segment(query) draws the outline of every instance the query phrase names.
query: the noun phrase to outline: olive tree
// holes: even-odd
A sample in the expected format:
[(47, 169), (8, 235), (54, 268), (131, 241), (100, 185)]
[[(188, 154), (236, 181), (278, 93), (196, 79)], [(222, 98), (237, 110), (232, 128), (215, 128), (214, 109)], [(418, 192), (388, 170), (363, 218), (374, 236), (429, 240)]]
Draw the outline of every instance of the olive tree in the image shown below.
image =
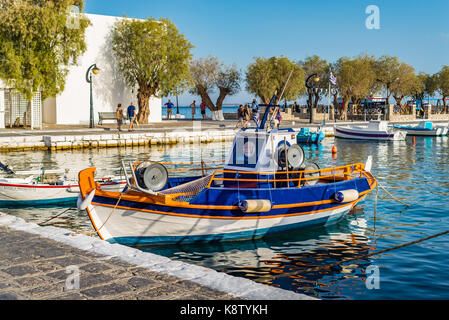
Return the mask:
[[(307, 92), (308, 98), (307, 102), (309, 108), (316, 108), (320, 99), (324, 95), (328, 93), (329, 89), (329, 82), (330, 66), (327, 61), (322, 59), (319, 56), (315, 55), (307, 58), (301, 63), (301, 65), (304, 71), (306, 79), (311, 76), (315, 74), (318, 76), (319, 80), (318, 82), (314, 84), (313, 88)], [(313, 105), (311, 105), (311, 101), (314, 101)]]
[[(191, 62), (190, 69), (192, 81), (192, 85), (190, 93), (195, 95), (199, 95), (211, 111), (213, 120), (223, 120), (224, 118), (222, 110), (223, 103), (226, 97), (234, 95), (240, 91), (240, 86), (241, 76), (236, 65), (226, 66), (215, 57), (211, 56), (200, 58)], [(210, 96), (218, 89), (218, 97), (215, 103), (212, 100)]]
[[(305, 92), (305, 83), (304, 72), (298, 62), (289, 59), (285, 57), (277, 57), (265, 58), (257, 57), (253, 63), (248, 66), (246, 73), (247, 91), (257, 96), (264, 104), (268, 104), (276, 90), (284, 90), (283, 98), (284, 98), (288, 101), (295, 100), (302, 96)], [(278, 104), (280, 96), (276, 96), (275, 104)], [(290, 74), (291, 74), (290, 80), (288, 81)]]
[(88, 19), (81, 14), (73, 15), (72, 9), (76, 8), (76, 12), (82, 12), (84, 4), (83, 0), (46, 0), (0, 0), (0, 77), (8, 86), (17, 89), (29, 102), (36, 92), (40, 90), (43, 97), (53, 97), (64, 90), (66, 78), (69, 66), (76, 65), (80, 56), (86, 51), (85, 32), (90, 23)]
[(442, 68), (437, 74), (437, 85), (438, 91), (441, 95), (443, 100), (443, 105), (446, 113), (448, 113), (449, 111), (449, 107), (447, 104), (446, 100), (449, 96), (449, 66), (446, 65), (442, 67)]
[(192, 58), (191, 50), (193, 46), (170, 20), (162, 18), (158, 20), (151, 18), (145, 20), (127, 19), (122, 19), (115, 24), (112, 36), (112, 49), (118, 65), (118, 69), (128, 85), (133, 88), (137, 87), (137, 97), (139, 109), (137, 116), (138, 123), (147, 124), (150, 113), (149, 106), (149, 99), (153, 96), (166, 96), (183, 86), (189, 77), (189, 64)]

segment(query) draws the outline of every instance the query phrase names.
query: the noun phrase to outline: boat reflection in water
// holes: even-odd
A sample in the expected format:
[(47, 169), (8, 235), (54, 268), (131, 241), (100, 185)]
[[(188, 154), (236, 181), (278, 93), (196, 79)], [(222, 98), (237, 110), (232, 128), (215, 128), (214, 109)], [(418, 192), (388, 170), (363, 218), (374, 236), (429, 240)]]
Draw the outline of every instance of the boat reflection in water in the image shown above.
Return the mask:
[[(363, 257), (370, 252), (369, 235), (367, 235), (367, 222), (360, 207), (356, 207), (350, 215), (334, 226), (312, 228), (252, 241), (221, 242), (201, 244), (143, 247), (138, 249), (210, 268), (236, 276), (250, 279), (257, 282), (325, 299), (351, 299), (355, 293), (366, 290), (365, 281), (366, 277), (365, 270), (371, 264), (369, 259)], [(324, 268), (327, 265), (344, 261), (351, 259), (356, 259), (331, 268)]]

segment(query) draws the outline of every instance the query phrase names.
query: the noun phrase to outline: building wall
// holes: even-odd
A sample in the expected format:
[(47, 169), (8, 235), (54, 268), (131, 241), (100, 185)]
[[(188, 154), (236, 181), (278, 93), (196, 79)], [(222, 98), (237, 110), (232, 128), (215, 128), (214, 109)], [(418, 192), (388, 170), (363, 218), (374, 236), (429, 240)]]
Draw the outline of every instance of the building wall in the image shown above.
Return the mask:
[[(106, 112), (115, 111), (118, 103), (122, 103), (125, 109), (132, 101), (137, 107), (137, 91), (127, 87), (117, 72), (112, 55), (111, 42), (111, 33), (114, 23), (123, 18), (108, 16), (86, 14), (92, 24), (86, 31), (87, 52), (79, 59), (77, 66), (71, 67), (67, 78), (64, 92), (58, 95), (54, 102), (50, 100), (44, 102), (44, 122), (62, 124), (88, 124), (90, 117), (90, 89), (86, 79), (86, 72), (91, 65), (96, 63), (101, 72), (97, 75), (93, 75), (93, 102), (95, 123), (98, 124), (98, 112)], [(161, 98), (151, 98), (150, 103), (150, 123), (162, 121)], [(50, 115), (55, 112), (54, 116)]]

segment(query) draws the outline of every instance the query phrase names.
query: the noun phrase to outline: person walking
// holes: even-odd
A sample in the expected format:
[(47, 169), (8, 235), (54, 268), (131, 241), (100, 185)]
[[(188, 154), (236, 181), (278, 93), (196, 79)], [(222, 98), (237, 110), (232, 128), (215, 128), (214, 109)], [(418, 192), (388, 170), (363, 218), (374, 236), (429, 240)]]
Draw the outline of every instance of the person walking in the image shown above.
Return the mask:
[(196, 113), (196, 102), (195, 99), (191, 105), (190, 104), (191, 110), (192, 119), (193, 121)]
[(136, 108), (133, 103), (132, 101), (130, 105), (127, 109), (127, 113), (130, 123), (128, 131), (134, 131), (133, 125), (134, 125), (136, 113)]
[(243, 105), (240, 105), (237, 111), (238, 122), (237, 123), (235, 128), (238, 128), (239, 124), (241, 124), (243, 129), (245, 123), (245, 119)]
[(174, 106), (175, 105), (171, 102), (170, 98), (166, 104), (164, 104), (167, 108), (167, 119), (170, 120), (171, 120), (172, 113), (172, 109)]
[(250, 119), (250, 109), (248, 104), (247, 103), (243, 109), (243, 113), (244, 121), (243, 127), (246, 128), (248, 127), (248, 123)]
[(203, 100), (202, 103), (201, 102), (200, 106), (201, 113), (203, 120), (206, 120), (206, 104)]
[(254, 98), (251, 106), (252, 114), (252, 119), (255, 123), (258, 128), (259, 125), (259, 121), (260, 123), (259, 116), (259, 111), (258, 106), (255, 99)]
[(118, 104), (117, 110), (116, 113), (116, 117), (118, 129), (120, 131), (122, 131), (121, 126), (122, 128), (123, 122), (123, 113), (122, 104)]
[(275, 128), (279, 129), (282, 118), (280, 107), (276, 107), (274, 111), (274, 126), (272, 127), (277, 127)]

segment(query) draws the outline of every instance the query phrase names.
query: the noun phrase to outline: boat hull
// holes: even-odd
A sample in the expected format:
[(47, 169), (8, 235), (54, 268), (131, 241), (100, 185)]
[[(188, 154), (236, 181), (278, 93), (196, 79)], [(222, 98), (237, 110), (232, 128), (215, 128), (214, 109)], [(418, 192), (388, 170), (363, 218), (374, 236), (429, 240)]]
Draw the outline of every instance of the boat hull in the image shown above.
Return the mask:
[[(76, 203), (80, 191), (78, 185), (53, 186), (47, 185), (16, 184), (10, 183), (0, 183), (0, 207), (13, 206), (34, 206), (56, 204)], [(101, 185), (104, 190), (120, 192), (126, 185), (125, 181), (118, 183), (106, 183)]]
[(447, 128), (437, 127), (439, 128), (428, 130), (430, 129), (420, 129), (409, 127), (411, 128), (405, 127), (397, 127), (397, 129), (402, 130), (408, 134), (406, 135), (417, 136), (443, 136), (447, 135), (448, 130)]
[(327, 225), (336, 222), (346, 215), (355, 205), (354, 203), (341, 206), (337, 208), (329, 209), (314, 214), (298, 215), (260, 219), (244, 219), (240, 218), (230, 219), (214, 219), (194, 217), (187, 217), (137, 211), (92, 205), (87, 208), (93, 225), (97, 230), (101, 228), (98, 232), (103, 239), (113, 243), (136, 246), (156, 244), (166, 244), (245, 240), (261, 238), (273, 234), (281, 233), (313, 226)]
[(366, 131), (358, 130), (346, 127), (334, 127), (334, 133), (335, 137), (347, 139), (367, 140), (396, 141), (400, 141), (405, 139), (406, 133), (402, 131), (391, 132), (391, 133), (383, 131)]

